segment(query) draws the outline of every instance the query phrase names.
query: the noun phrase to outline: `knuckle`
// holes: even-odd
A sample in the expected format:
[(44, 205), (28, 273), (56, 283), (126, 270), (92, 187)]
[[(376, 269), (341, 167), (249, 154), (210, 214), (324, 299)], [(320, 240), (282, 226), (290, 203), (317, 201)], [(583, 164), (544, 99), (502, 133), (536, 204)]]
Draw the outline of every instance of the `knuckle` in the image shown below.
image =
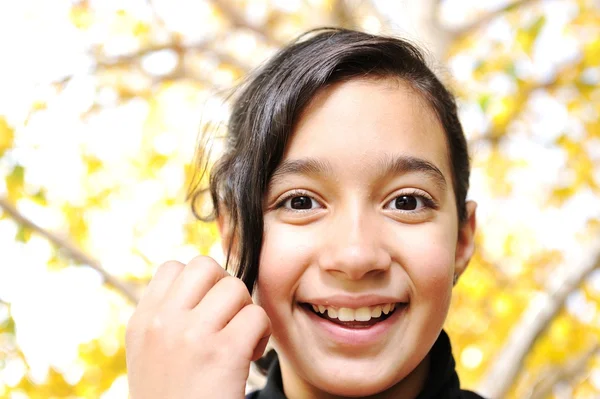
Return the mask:
[(146, 326), (145, 330), (145, 334), (152, 339), (156, 339), (164, 336), (166, 332), (167, 326), (168, 324), (163, 315), (159, 314), (154, 314), (150, 319)]
[(169, 325), (164, 315), (159, 313), (146, 317), (140, 317), (132, 316), (127, 324), (125, 334), (125, 339), (127, 343), (131, 344), (135, 342), (148, 342), (157, 343), (165, 341), (167, 338), (167, 328)]
[(249, 298), (249, 293), (246, 286), (243, 282), (243, 281), (237, 278), (232, 276), (229, 276), (224, 279), (225, 281), (228, 285), (228, 289), (238, 294), (247, 295)]
[(207, 364), (218, 364), (223, 362), (235, 355), (231, 350), (231, 345), (224, 345), (216, 341), (210, 341), (203, 344), (196, 353), (196, 357), (197, 357)]
[(195, 267), (210, 268), (214, 268), (216, 267), (221, 268), (219, 264), (212, 258), (208, 256), (204, 255), (198, 255), (190, 260), (188, 263), (187, 267)]
[(260, 306), (256, 304), (253, 303), (248, 305), (247, 304), (248, 312), (250, 312), (253, 317), (267, 317), (267, 315), (264, 309)]
[(180, 262), (174, 260), (170, 260), (161, 264), (158, 268), (155, 274), (155, 277), (160, 276), (164, 274), (178, 274), (184, 268), (184, 264)]
[(265, 310), (260, 306), (255, 304), (251, 304), (246, 306), (248, 307), (249, 318), (251, 318), (253, 322), (262, 325), (260, 326), (270, 327), (270, 320)]
[(186, 271), (189, 271), (191, 273), (197, 273), (205, 275), (212, 278), (216, 279), (221, 276), (223, 272), (223, 268), (211, 258), (207, 256), (198, 256), (191, 260), (186, 266)]
[(197, 273), (206, 273), (210, 271), (210, 266), (202, 262), (190, 262), (185, 266), (185, 270), (186, 272)]
[(181, 342), (183, 346), (189, 348), (193, 348), (197, 346), (200, 340), (198, 334), (192, 329), (188, 328), (183, 331), (181, 335)]
[(181, 262), (173, 260), (170, 260), (163, 263), (159, 266), (159, 269), (179, 269), (185, 266), (181, 263)]
[(239, 279), (235, 277), (229, 276), (223, 279), (218, 289), (225, 300), (237, 303), (240, 305), (245, 304), (250, 304), (252, 301), (251, 297), (244, 283)]
[(230, 337), (220, 336), (212, 342), (212, 351), (216, 357), (218, 356), (224, 359), (230, 359), (233, 357), (237, 356), (240, 348), (239, 340), (231, 339), (227, 339)]

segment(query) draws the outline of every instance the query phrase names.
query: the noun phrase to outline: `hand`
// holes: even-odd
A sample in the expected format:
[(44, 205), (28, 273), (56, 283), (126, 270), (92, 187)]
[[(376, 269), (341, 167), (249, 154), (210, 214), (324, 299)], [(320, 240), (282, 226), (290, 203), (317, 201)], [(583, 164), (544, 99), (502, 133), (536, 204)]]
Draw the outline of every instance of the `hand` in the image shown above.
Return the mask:
[(230, 275), (211, 258), (199, 255), (186, 265), (173, 261), (162, 264), (149, 284), (127, 326), (126, 339), (126, 358), (131, 399), (158, 399), (243, 398), (251, 362), (262, 355), (270, 335), (270, 322), (264, 310), (253, 302), (246, 287), (242, 281)]

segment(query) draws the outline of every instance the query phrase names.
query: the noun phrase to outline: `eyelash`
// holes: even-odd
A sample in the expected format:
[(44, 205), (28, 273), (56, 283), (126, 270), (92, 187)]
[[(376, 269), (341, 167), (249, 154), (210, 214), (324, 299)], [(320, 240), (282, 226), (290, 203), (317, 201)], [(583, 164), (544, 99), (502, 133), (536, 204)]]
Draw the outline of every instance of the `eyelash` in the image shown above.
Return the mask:
[[(386, 206), (399, 197), (404, 196), (411, 196), (420, 199), (422, 202), (424, 207), (427, 208), (436, 210), (440, 208), (438, 205), (429, 195), (424, 195), (423, 191), (414, 189), (408, 191), (399, 193), (390, 200), (386, 202)], [(413, 213), (422, 211), (423, 210), (412, 211), (394, 210), (397, 211), (409, 213)]]
[(278, 209), (282, 208), (286, 211), (297, 212), (302, 212), (311, 211), (309, 210), (300, 210), (290, 209), (284, 208), (285, 203), (290, 199), (303, 196), (311, 198), (311, 200), (318, 202), (314, 197), (314, 196), (305, 191), (301, 190), (292, 190), (294, 191), (288, 193), (275, 204), (275, 209)]
[[(438, 205), (431, 197), (424, 195), (422, 191), (418, 190), (411, 190), (409, 191), (400, 193), (395, 196), (390, 200), (386, 202), (386, 205), (389, 204), (397, 198), (401, 196), (412, 196), (417, 198), (421, 200), (425, 208), (433, 209), (435, 210), (440, 209)], [(297, 197), (303, 196), (311, 198), (312, 201), (320, 202), (314, 198), (314, 196), (305, 191), (301, 190), (295, 190), (285, 195), (283, 198), (282, 198), (275, 204), (274, 208), (277, 209), (283, 208), (287, 211), (296, 212), (306, 212), (311, 210), (300, 210), (288, 209), (284, 207), (285, 203), (290, 199)], [(421, 211), (407, 211), (397, 210), (395, 211), (411, 213), (419, 212)]]

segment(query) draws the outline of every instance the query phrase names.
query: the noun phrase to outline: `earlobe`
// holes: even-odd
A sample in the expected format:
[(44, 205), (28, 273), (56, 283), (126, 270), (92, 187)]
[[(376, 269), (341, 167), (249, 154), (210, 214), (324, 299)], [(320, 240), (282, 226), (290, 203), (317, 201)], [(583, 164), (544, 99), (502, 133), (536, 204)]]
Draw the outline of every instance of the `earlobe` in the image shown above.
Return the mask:
[(457, 243), (455, 261), (455, 274), (458, 278), (465, 270), (474, 252), (475, 247), (474, 240), (476, 225), (476, 212), (477, 204), (473, 201), (467, 201), (466, 205), (467, 215), (467, 219), (462, 224), (460, 228)]

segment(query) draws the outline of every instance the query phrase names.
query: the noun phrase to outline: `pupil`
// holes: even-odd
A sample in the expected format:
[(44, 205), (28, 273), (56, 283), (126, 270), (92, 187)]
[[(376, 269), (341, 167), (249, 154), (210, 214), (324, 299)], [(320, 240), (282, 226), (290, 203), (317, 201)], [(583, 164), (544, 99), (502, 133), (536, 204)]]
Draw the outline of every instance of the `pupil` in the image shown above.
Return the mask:
[(311, 209), (312, 205), (312, 201), (310, 197), (306, 196), (297, 196), (299, 197), (294, 197), (291, 201), (291, 205), (293, 209)]
[(413, 196), (401, 196), (396, 199), (395, 204), (397, 209), (408, 210), (412, 210), (416, 209), (417, 205), (417, 199)]

